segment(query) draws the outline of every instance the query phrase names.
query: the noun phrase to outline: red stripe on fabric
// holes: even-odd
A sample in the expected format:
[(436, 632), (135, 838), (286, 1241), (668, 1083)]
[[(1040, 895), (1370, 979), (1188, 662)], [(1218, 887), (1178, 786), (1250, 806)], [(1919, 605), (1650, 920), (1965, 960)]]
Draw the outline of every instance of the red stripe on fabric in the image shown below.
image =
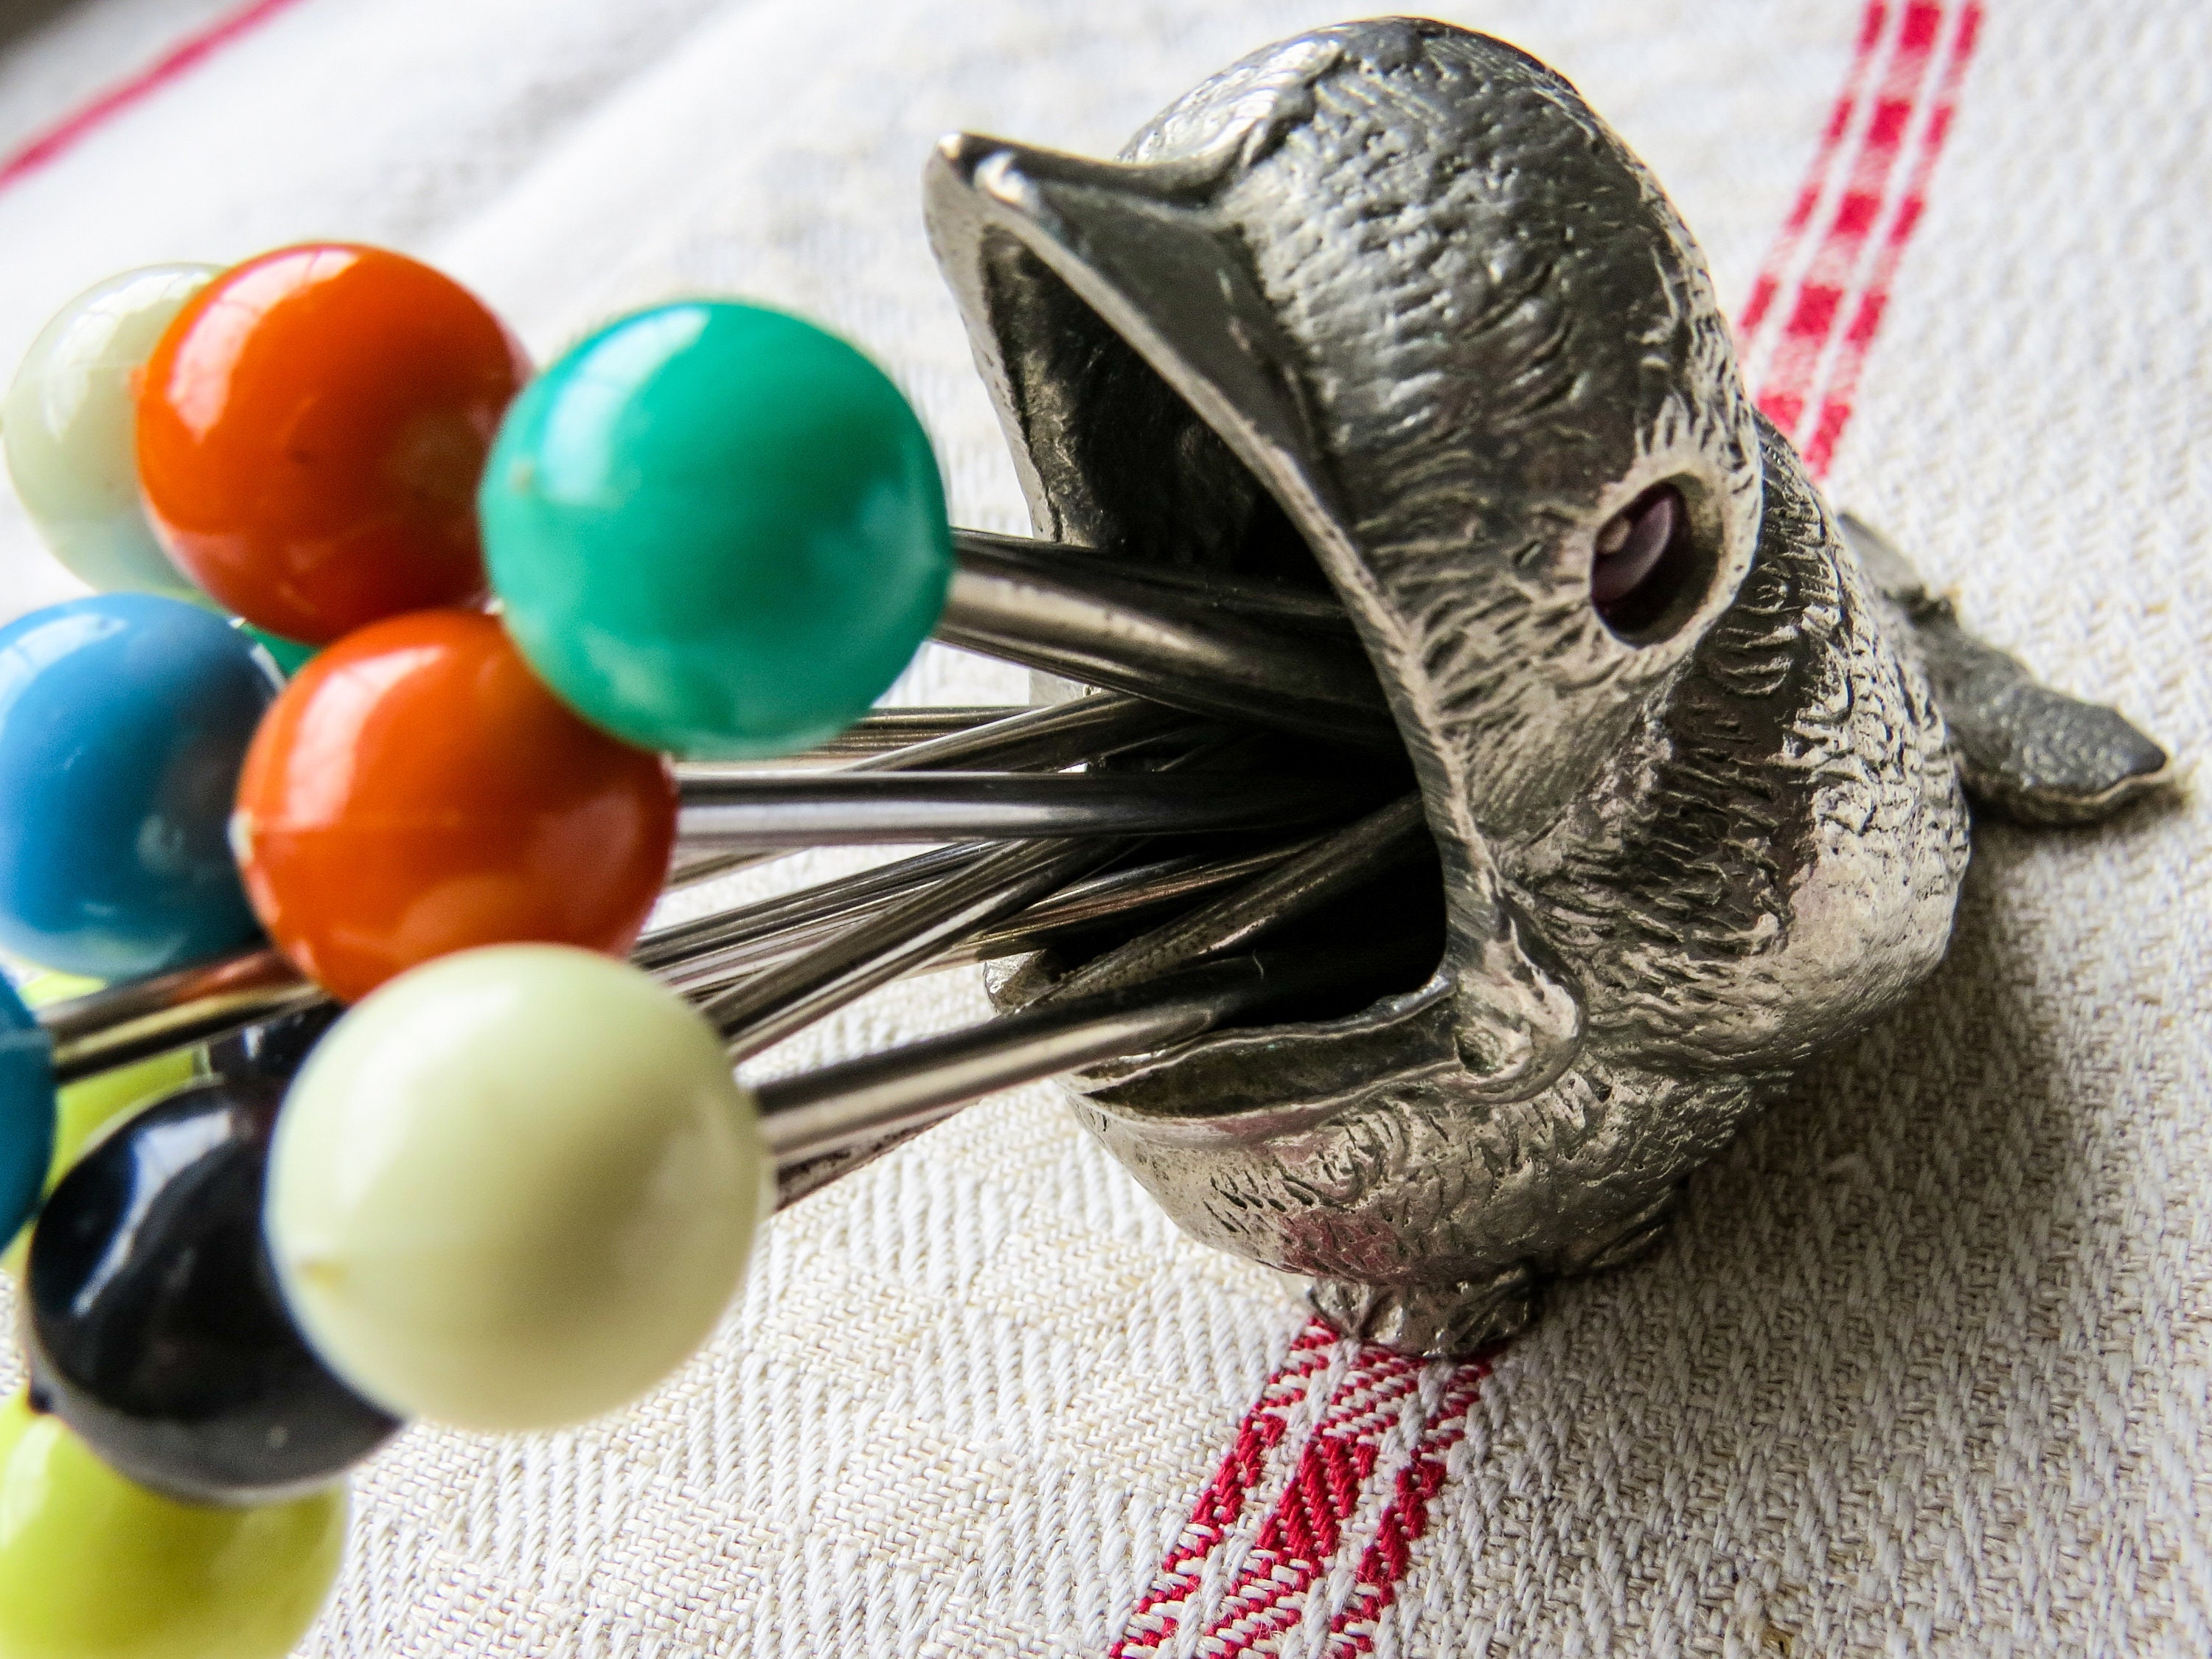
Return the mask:
[(1787, 269), (1821, 198), (1844, 136), (1849, 130), (1887, 21), (1887, 9), (1884, 0), (1869, 0), (1863, 16), (1852, 63), (1832, 110), (1814, 160), (1781, 234), (1760, 271), (1749, 301), (1739, 320), (1739, 328), (1747, 337), (1759, 327), (1783, 282)]
[[(1890, 0), (1868, 0), (1850, 70), (1793, 209), (1762, 268), (1738, 327), (1748, 360), (1753, 332), (1775, 318), (1777, 373), (1767, 377), (1758, 402), (1780, 428), (1792, 433), (1813, 408), (1815, 431), (1806, 458), (1817, 474), (1848, 419), (1865, 352), (1878, 331), (1898, 258), (1920, 219), (1930, 173), (1950, 128), (1959, 88), (1983, 20), (1982, 1), (1911, 0), (1899, 14)], [(1318, 1424), (1294, 1449), (1297, 1463), (1241, 1559), (1223, 1548), (1289, 1455), (1291, 1416), (1344, 1346), (1317, 1320), (1308, 1326), (1266, 1387), (1107, 1659), (1154, 1659), (1173, 1643), (1211, 1565), (1233, 1560), (1235, 1581), (1210, 1593), (1216, 1608), (1191, 1646), (1208, 1659), (1275, 1653), (1285, 1632), (1309, 1617), (1308, 1596), (1328, 1578), (1348, 1529), (1372, 1504), (1385, 1440), (1429, 1368), (1377, 1348), (1353, 1352)], [(1329, 1617), (1322, 1659), (1352, 1659), (1374, 1651), (1378, 1622), (1413, 1565), (1413, 1547), (1426, 1533), (1494, 1355), (1450, 1368), (1367, 1533), (1346, 1601)], [(1843, 349), (1827, 393), (1814, 404), (1816, 370), (1839, 337)], [(1893, 173), (1909, 147), (1907, 183), (1882, 229)], [(1880, 234), (1870, 282), (1856, 282), (1866, 246)], [(1809, 261), (1792, 275), (1808, 235), (1818, 235)], [(1883, 46), (1893, 17), (1899, 26), (1886, 62)], [(1865, 115), (1856, 145), (1844, 143)]]
[(1466, 1438), (1468, 1416), (1491, 1370), (1490, 1357), (1467, 1361), (1455, 1370), (1425, 1424), (1412, 1458), (1399, 1473), (1395, 1492), (1359, 1563), (1353, 1594), (1332, 1620), (1323, 1659), (1349, 1659), (1374, 1651), (1376, 1621), (1395, 1600), (1397, 1587), (1411, 1565), (1413, 1545), (1424, 1536), (1448, 1474), (1449, 1454)]
[(1780, 407), (1802, 411), (1817, 391), (1816, 383), (1844, 296), (1856, 289), (1860, 264), (1880, 214), (1864, 204), (1884, 200), (1933, 64), (1945, 8), (1936, 0), (1911, 0), (1903, 13), (1897, 40), (1883, 64), (1867, 126), (1846, 164), (1846, 189), (1819, 234), (1756, 398), (1777, 425), (1795, 438), (1800, 434), (1775, 411)]
[(1851, 414), (1867, 356), (1886, 313), (1898, 266), (1924, 210), (1928, 185), (1951, 131), (1963, 78), (1980, 34), (1984, 16), (1980, 0), (1967, 0), (1960, 17), (1936, 93), (1935, 106), (1923, 128), (1902, 198), (1880, 248), (1870, 279), (1842, 336), (1843, 346), (1804, 451), (1805, 464), (1815, 477), (1825, 475)]
[(1264, 1482), (1267, 1456), (1286, 1436), (1289, 1413), (1307, 1397), (1314, 1376), (1325, 1370), (1340, 1339), (1323, 1321), (1312, 1319), (1292, 1343), (1284, 1362), (1263, 1386), (1259, 1400), (1241, 1422), (1221, 1465), (1195, 1500), (1189, 1520), (1129, 1616), (1121, 1638), (1109, 1651), (1108, 1659), (1149, 1659), (1180, 1629), (1182, 1604), (1199, 1582), (1205, 1563), (1241, 1518), (1250, 1492)]
[(296, 3), (300, 0), (252, 0), (180, 41), (147, 69), (103, 93), (0, 159), (0, 189), (53, 161), (112, 118), (185, 75), (219, 51)]
[(1834, 316), (1844, 296), (1837, 288), (1826, 285), (1808, 285), (1801, 289), (1796, 304), (1792, 308), (1784, 330), (1785, 336), (1804, 340), (1825, 343), (1832, 330)]
[(1345, 1528), (1359, 1508), (1386, 1433), (1404, 1417), (1404, 1401), (1418, 1390), (1425, 1363), (1376, 1347), (1361, 1347), (1332, 1397), (1323, 1418), (1302, 1448), (1297, 1469), (1238, 1568), (1236, 1578), (1203, 1633), (1202, 1652), (1224, 1659), (1273, 1650), (1278, 1638), (1302, 1620), (1306, 1595), (1328, 1569)]
[[(1983, 22), (1983, 0), (1911, 0), (1899, 13), (1888, 0), (1869, 0), (1862, 19), (1854, 61), (1796, 204), (1757, 278), (1738, 326), (1747, 368), (1759, 369), (1756, 401), (1777, 427), (1797, 442), (1814, 476), (1824, 475), (1852, 410), (1865, 359), (1884, 317), (1897, 264), (1923, 212), (1928, 183), (1952, 125), (1959, 88)], [(1893, 19), (1895, 39), (1884, 46), (1884, 30)], [(1863, 130), (1852, 143), (1848, 134), (1863, 116)]]

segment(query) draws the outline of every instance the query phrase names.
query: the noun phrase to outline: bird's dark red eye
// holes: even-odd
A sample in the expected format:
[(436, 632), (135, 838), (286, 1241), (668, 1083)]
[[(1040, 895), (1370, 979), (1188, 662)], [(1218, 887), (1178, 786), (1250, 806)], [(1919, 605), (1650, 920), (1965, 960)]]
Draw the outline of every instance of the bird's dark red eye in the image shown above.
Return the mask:
[(1668, 611), (1693, 574), (1694, 559), (1688, 511), (1677, 487), (1664, 483), (1650, 489), (1605, 523), (1597, 535), (1590, 578), (1591, 602), (1601, 619), (1618, 634), (1633, 635), (1652, 627)]

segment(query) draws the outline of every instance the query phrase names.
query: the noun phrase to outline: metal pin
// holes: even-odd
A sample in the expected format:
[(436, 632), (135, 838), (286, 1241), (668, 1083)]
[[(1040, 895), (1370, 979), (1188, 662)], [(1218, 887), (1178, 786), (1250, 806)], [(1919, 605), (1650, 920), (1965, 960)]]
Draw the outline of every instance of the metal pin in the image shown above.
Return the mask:
[[(789, 769), (834, 757), (839, 775), (934, 771), (1054, 769), (1109, 756), (1194, 722), (1189, 714), (1140, 697), (1103, 692), (1042, 708), (978, 711), (966, 708), (887, 711), (864, 718), (863, 726), (882, 720), (884, 730), (910, 728), (919, 735), (901, 744), (839, 752), (850, 733), (800, 756), (765, 761), (681, 763), (675, 768), (679, 779), (742, 778)], [(964, 718), (981, 712), (994, 717), (977, 721)], [(957, 723), (943, 718), (947, 714), (962, 717)]]
[(726, 947), (747, 945), (789, 927), (855, 913), (967, 867), (988, 850), (985, 846), (961, 845), (942, 848), (647, 933), (632, 953), (632, 961), (650, 971), (659, 972), (686, 962), (698, 962)]
[[(1187, 715), (1145, 699), (1109, 693), (1074, 699), (1051, 708), (1016, 711), (986, 722), (941, 730), (902, 747), (841, 764), (840, 773), (961, 769), (1053, 769), (1113, 755), (1190, 722)], [(777, 856), (774, 852), (737, 851), (678, 846), (665, 885), (675, 890)], [(678, 767), (678, 779), (757, 775), (768, 768), (715, 763), (689, 763)], [(916, 726), (940, 723), (929, 719), (943, 710), (887, 711), (886, 720), (915, 715)]]
[[(160, 1053), (217, 1038), (266, 1019), (328, 1001), (322, 993), (275, 952), (264, 948), (246, 951), (47, 1006), (38, 1016), (52, 1044), (57, 1078), (65, 1083)], [(688, 959), (705, 963), (714, 951), (747, 945), (776, 931), (858, 912), (966, 867), (990, 850), (979, 846), (942, 848), (834, 883), (652, 934), (641, 941), (634, 959), (650, 970), (661, 971)], [(1046, 741), (1103, 743), (1117, 747), (1187, 720), (1122, 697), (1100, 697), (1079, 718), (1031, 722), (1000, 738), (1035, 746)], [(814, 937), (797, 933), (782, 940), (782, 955)]]
[(1335, 780), (1258, 774), (1119, 775), (941, 773), (853, 775), (836, 773), (689, 778), (683, 784), (679, 836), (690, 845), (747, 848), (1184, 834), (1275, 829), (1320, 822), (1343, 810), (1343, 785)]
[(1294, 842), (1227, 856), (1184, 855), (1113, 871), (1077, 883), (951, 951), (934, 965), (941, 967), (972, 964), (1041, 948), (1067, 934), (1109, 919), (1218, 890), (1274, 867), (1318, 844), (1320, 837), (1308, 837)]
[[(334, 1006), (325, 994), (273, 950), (261, 948), (108, 988), (34, 1011), (50, 1044), (57, 1083), (64, 1084), (164, 1052), (219, 1039), (306, 1008)], [(956, 875), (997, 850), (988, 845), (944, 848), (646, 936), (630, 959), (678, 991), (701, 995), (722, 988), (750, 967), (788, 958), (836, 927)]]
[(839, 1175), (866, 1160), (846, 1156), (858, 1148), (872, 1156), (987, 1094), (1120, 1056), (1151, 1053), (1194, 1038), (1231, 1020), (1283, 1009), (1388, 969), (1419, 969), (1403, 943), (1391, 943), (1310, 951), (1256, 953), (1191, 967), (1155, 981), (999, 1018), (981, 1025), (760, 1085), (755, 1091), (766, 1140), (778, 1164), (781, 1201), (823, 1183), (807, 1177), (810, 1164), (836, 1159)]
[(66, 1084), (96, 1073), (210, 1039), (325, 1000), (325, 994), (275, 951), (262, 948), (124, 984), (37, 1010), (36, 1018), (52, 1045), (51, 1061), (57, 1084)]
[(1188, 714), (1145, 698), (1109, 691), (1082, 696), (1047, 707), (1014, 712), (987, 724), (937, 736), (879, 756), (861, 759), (840, 769), (848, 773), (998, 770), (1051, 770), (1115, 756), (1176, 730), (1196, 728)]
[(1030, 1006), (1076, 1000), (1152, 979), (1189, 963), (1244, 947), (1280, 927), (1359, 887), (1427, 844), (1427, 828), (1419, 796), (1411, 793), (1310, 846), (1304, 853), (1256, 876), (1245, 884), (1080, 966), (1034, 999)]
[(1065, 844), (1027, 843), (996, 849), (976, 864), (706, 1002), (701, 1011), (723, 1033), (732, 1061), (750, 1056), (1057, 890), (1110, 857), (1116, 848), (1111, 842), (1080, 841)]
[(1136, 695), (1191, 712), (1364, 747), (1395, 750), (1399, 738), (1372, 666), (1356, 647), (1194, 599), (1189, 593), (1103, 569), (1100, 560), (1017, 555), (972, 536), (966, 538), (937, 637), (948, 643), (1074, 679)]
[[(1282, 827), (1328, 816), (1319, 785), (1271, 777), (1001, 778), (943, 772), (915, 790), (876, 775), (957, 768), (1057, 768), (1157, 738), (1194, 713), (1388, 748), (1395, 739), (1374, 672), (1348, 641), (1348, 618), (1330, 598), (1277, 585), (1136, 566), (1107, 568), (1104, 555), (1030, 539), (956, 532), (962, 562), (941, 638), (1112, 689), (1073, 703), (1008, 714), (987, 708), (879, 710), (798, 763), (837, 764), (834, 778), (791, 778), (735, 768), (683, 767), (684, 839), (668, 884), (678, 887), (796, 846), (905, 840), (1014, 840)], [(58, 1079), (67, 1081), (326, 1000), (275, 953), (259, 950), (108, 990), (42, 1011)], [(797, 910), (723, 932), (720, 949), (737, 953), (781, 927), (787, 948), (808, 935)], [(707, 948), (705, 933), (647, 941), (641, 952), (655, 963)], [(941, 862), (946, 871), (994, 854), (948, 848)], [(845, 897), (848, 907), (881, 902), (885, 885)]]
[(1226, 615), (1257, 627), (1322, 635), (1349, 642), (1357, 641), (1357, 630), (1348, 612), (1332, 590), (1295, 587), (1283, 583), (1166, 565), (1146, 560), (1121, 559), (1096, 548), (957, 527), (951, 532), (957, 554), (981, 568), (987, 560), (1000, 571), (1026, 569), (1038, 575), (1079, 581), (1086, 570), (1122, 583), (1134, 584), (1164, 595), (1165, 603), (1194, 606), (1210, 614)]
[[(775, 901), (707, 920), (720, 931), (690, 937), (679, 948), (655, 950), (649, 963), (643, 947), (631, 958), (689, 997), (701, 998), (818, 944), (842, 927), (986, 856), (991, 848), (964, 847), (933, 852), (803, 891), (803, 904)], [(921, 974), (1029, 952), (1106, 921), (1212, 891), (1280, 864), (1317, 842), (1308, 840), (1231, 856), (1188, 855), (1139, 865), (1073, 883), (995, 927), (908, 970)], [(897, 878), (862, 886), (871, 878), (895, 873)]]
[(773, 763), (781, 765), (816, 764), (846, 764), (968, 731), (1030, 711), (1017, 705), (902, 707), (874, 710), (843, 732), (799, 755)]

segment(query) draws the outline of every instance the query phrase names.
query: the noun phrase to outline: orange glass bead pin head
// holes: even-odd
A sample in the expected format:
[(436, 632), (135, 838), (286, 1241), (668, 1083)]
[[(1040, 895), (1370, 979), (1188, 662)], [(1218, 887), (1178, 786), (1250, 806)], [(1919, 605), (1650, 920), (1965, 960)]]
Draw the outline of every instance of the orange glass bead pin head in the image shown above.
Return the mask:
[(240, 778), (231, 837), (254, 908), (289, 958), (343, 1000), (355, 1000), (407, 967), (465, 947), (526, 940), (572, 945), (616, 955), (629, 950), (658, 896), (673, 840), (677, 803), (672, 775), (663, 759), (607, 737), (572, 713), (538, 682), (495, 619), (477, 612), (438, 610), (396, 617), (361, 630), (319, 655), (279, 696), (257, 732)]
[(473, 495), (501, 413), (530, 374), (526, 356), (495, 314), (453, 280), (408, 257), (371, 247), (329, 243), (280, 249), (231, 269), (204, 289), (173, 321), (146, 365), (138, 404), (137, 464), (148, 514), (167, 553), (216, 599), (261, 629), (319, 645), (388, 615), (477, 601), (486, 590)]

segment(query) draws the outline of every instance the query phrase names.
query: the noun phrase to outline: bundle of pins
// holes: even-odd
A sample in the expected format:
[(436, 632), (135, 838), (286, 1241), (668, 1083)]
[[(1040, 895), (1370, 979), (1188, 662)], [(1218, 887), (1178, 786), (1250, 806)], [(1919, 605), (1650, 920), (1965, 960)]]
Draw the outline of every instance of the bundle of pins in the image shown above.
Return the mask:
[[(945, 969), (1030, 957), (996, 992), (1007, 1012), (983, 1026), (759, 1085), (755, 1091), (784, 1204), (828, 1183), (985, 1094), (1112, 1058), (1159, 1050), (1230, 1022), (1352, 1009), (1423, 978), (1441, 951), (1432, 845), (1380, 688), (1338, 601), (1313, 589), (1115, 566), (1088, 550), (965, 530), (953, 532), (960, 562), (936, 636), (944, 641), (1096, 689), (1043, 708), (906, 708), (872, 713), (828, 743), (777, 764), (689, 763), (677, 769), (681, 805), (670, 891), (812, 847), (932, 845), (932, 850), (647, 933), (631, 959), (699, 1006), (740, 1063), (895, 979)], [(60, 1082), (282, 1018), (326, 1024), (336, 1005), (276, 952), (263, 947), (41, 1009)]]
[[(636, 1400), (706, 1340), (742, 1277), (759, 1220), (990, 1092), (1247, 1025), (1330, 1018), (1425, 982), (1443, 957), (1443, 885), (1410, 763), (1349, 616), (1310, 558), (1264, 577), (1154, 566), (1083, 548), (951, 528), (927, 436), (889, 379), (851, 346), (788, 315), (729, 301), (682, 302), (618, 319), (537, 374), (496, 317), (439, 272), (380, 249), (310, 244), (230, 268), (149, 267), (83, 295), (33, 345), (0, 407), (9, 476), (55, 555), (98, 591), (0, 627), (0, 948), (100, 987), (37, 1008), (0, 987), (0, 1235), (22, 1231), (27, 1389), (0, 1410), (0, 1654), (278, 1656), (303, 1632), (337, 1571), (348, 1472), (414, 1418), (499, 1431), (572, 1425)], [(998, 969), (996, 1018), (879, 1054), (743, 1086), (737, 1067), (901, 976), (983, 963)], [(1048, 708), (868, 710), (929, 636), (1090, 690)], [(859, 872), (647, 929), (665, 891), (823, 847), (895, 849)]]
[[(0, 987), (0, 1236), (29, 1227), (22, 1327), (33, 1383), (0, 1412), (0, 1656), (280, 1659), (336, 1577), (348, 1472), (411, 1419), (508, 1432), (571, 1425), (637, 1401), (708, 1340), (740, 1282), (760, 1220), (988, 1093), (1074, 1072), (1093, 1127), (1186, 1228), (1255, 1259), (1310, 1272), (1325, 1317), (1406, 1352), (1459, 1353), (1517, 1328), (1544, 1277), (1597, 1270), (1650, 1243), (1685, 1174), (1810, 1049), (1890, 1005), (1942, 957), (1964, 863), (1966, 791), (2029, 822), (2092, 822), (2170, 777), (2167, 755), (2115, 713), (2037, 687), (1872, 542), (1850, 560), (1783, 441), (1758, 441), (1698, 258), (1645, 173), (1516, 51), (1445, 26), (1395, 20), (1322, 32), (1208, 82), (1112, 166), (959, 136), (929, 163), (930, 225), (1043, 523), (1106, 550), (952, 529), (930, 439), (896, 386), (854, 347), (777, 310), (684, 300), (612, 320), (539, 371), (480, 301), (403, 255), (338, 243), (128, 273), (81, 296), (38, 338), (0, 403), (0, 442), (27, 516), (95, 593), (0, 626), (0, 950), (106, 984), (36, 1012)], [(902, 976), (982, 963), (1000, 1013), (971, 1028), (743, 1087), (737, 1068)], [(1475, 828), (1498, 818), (1571, 873), (1549, 914), (1622, 939), (1594, 975), (1629, 1046), (1580, 1058), (1584, 1012)], [(1088, 690), (1047, 708), (870, 710), (930, 636)], [(916, 848), (852, 873), (649, 930), (663, 890), (823, 848)], [(1502, 1200), (1494, 1108), (1570, 1078), (1606, 1094), (1604, 1133), (1512, 1150)], [(1321, 63), (1389, 140), (1292, 143), (1251, 112)], [(1209, 101), (1258, 141), (1176, 153)], [(1500, 231), (1549, 255), (1531, 290), (1482, 250)], [(1508, 157), (1466, 206), (1462, 137)], [(1247, 255), (1279, 237), (1297, 270), (1258, 280)], [(1305, 1103), (1342, 1120), (1338, 1155), (1298, 1126)], [(1592, 782), (1595, 752), (1640, 717), (1642, 736)], [(1461, 430), (1480, 386), (1513, 395)], [(1311, 1182), (1332, 1160), (1395, 1169)], [(56, 1091), (100, 1079), (98, 1114)]]

